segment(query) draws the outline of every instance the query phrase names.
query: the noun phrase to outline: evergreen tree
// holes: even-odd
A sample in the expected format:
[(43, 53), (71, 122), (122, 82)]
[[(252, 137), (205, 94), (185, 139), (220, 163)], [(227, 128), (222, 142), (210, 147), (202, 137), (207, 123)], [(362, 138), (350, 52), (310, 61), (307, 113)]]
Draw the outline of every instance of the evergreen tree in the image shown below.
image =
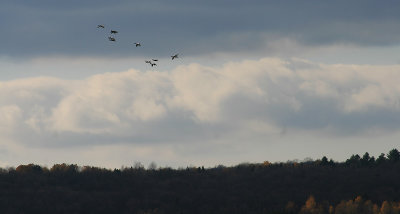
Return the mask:
[(400, 152), (396, 149), (392, 149), (388, 154), (387, 156), (389, 161), (392, 162), (398, 162), (400, 159)]
[(376, 163), (379, 164), (385, 163), (387, 160), (384, 153), (381, 153), (379, 157), (377, 158)]

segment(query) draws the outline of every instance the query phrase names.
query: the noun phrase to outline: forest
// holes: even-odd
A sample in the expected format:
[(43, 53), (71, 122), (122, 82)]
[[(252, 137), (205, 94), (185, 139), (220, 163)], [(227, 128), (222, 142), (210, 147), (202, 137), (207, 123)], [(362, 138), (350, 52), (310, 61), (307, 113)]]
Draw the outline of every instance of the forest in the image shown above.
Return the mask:
[(0, 170), (0, 213), (54, 213), (76, 213), (151, 214), (167, 214), (171, 213), (186, 214), (236, 214), (242, 213), (251, 214), (274, 213), (287, 214), (291, 213), (312, 214), (317, 213), (354, 214), (358, 213), (367, 214), (400, 214), (400, 151), (393, 149), (386, 154), (382, 154), (376, 158), (366, 153), (362, 155), (353, 155), (343, 162), (337, 162), (324, 156), (319, 160), (293, 161), (274, 163), (266, 161), (262, 163), (244, 163), (228, 167), (221, 165), (209, 168), (199, 167), (174, 168), (152, 166), (147, 168), (138, 163), (131, 167), (125, 167), (118, 169), (109, 169), (71, 164), (56, 164), (49, 168), (34, 164), (22, 165)]

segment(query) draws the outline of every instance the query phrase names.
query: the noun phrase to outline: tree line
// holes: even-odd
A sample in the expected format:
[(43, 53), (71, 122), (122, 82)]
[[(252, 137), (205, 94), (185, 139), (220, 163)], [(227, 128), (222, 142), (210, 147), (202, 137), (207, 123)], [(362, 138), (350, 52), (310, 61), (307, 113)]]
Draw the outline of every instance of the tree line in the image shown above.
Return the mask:
[(0, 169), (0, 213), (119, 213), (123, 214), (168, 213), (212, 214), (237, 213), (255, 214), (264, 213), (359, 213), (398, 213), (400, 197), (400, 151), (393, 149), (386, 154), (382, 154), (376, 158), (366, 153), (362, 155), (353, 155), (343, 162), (337, 162), (324, 156), (319, 160), (295, 161), (273, 163), (266, 161), (262, 163), (244, 163), (229, 167), (221, 165), (209, 168), (201, 167), (189, 167), (177, 169), (166, 167), (158, 167), (152, 163), (147, 169), (139, 162), (132, 166), (118, 169), (110, 169), (72, 164), (56, 164), (49, 168), (34, 164), (21, 165), (15, 168)]
[(335, 205), (331, 205), (326, 201), (317, 203), (315, 198), (312, 196), (310, 196), (300, 210), (298, 210), (293, 202), (288, 202), (285, 208), (286, 213), (312, 214), (400, 214), (400, 202), (389, 202), (385, 200), (380, 204), (374, 203), (370, 200), (364, 200), (361, 196), (357, 196), (354, 200), (343, 200), (339, 203)]

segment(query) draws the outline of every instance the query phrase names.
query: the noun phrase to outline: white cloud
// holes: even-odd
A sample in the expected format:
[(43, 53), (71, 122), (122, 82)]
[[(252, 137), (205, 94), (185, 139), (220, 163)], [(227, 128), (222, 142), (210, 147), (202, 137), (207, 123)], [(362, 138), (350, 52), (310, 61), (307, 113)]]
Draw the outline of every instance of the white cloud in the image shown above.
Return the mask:
[(318, 64), (299, 59), (285, 60), (273, 58), (266, 58), (255, 61), (232, 62), (219, 67), (208, 67), (197, 64), (192, 64), (164, 72), (130, 70), (121, 72), (98, 74), (82, 80), (67, 80), (45, 77), (22, 79), (0, 82), (0, 111), (2, 135), (6, 135), (25, 145), (67, 146), (124, 143), (134, 144), (170, 142), (177, 144), (203, 141), (208, 142), (216, 139), (220, 142), (234, 140), (236, 136), (251, 136), (252, 140), (262, 142), (267, 136), (280, 136), (290, 130), (298, 130), (323, 133), (328, 130), (339, 136), (343, 133), (357, 135), (371, 129), (397, 131), (400, 127), (399, 109), (400, 103), (399, 71), (400, 66), (342, 65)]
[(6, 106), (1, 106), (0, 109), (0, 133), (5, 134), (15, 128), (22, 117), (22, 113), (20, 108), (18, 106), (14, 105), (8, 105)]

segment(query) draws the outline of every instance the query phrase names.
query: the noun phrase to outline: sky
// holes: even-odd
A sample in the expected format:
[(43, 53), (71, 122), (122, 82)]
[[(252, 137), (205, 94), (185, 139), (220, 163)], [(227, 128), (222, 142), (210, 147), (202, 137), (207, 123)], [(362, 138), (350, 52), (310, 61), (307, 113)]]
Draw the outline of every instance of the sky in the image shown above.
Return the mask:
[[(154, 161), (159, 167), (214, 166), (221, 164), (229, 166), (245, 162), (281, 162), (326, 156), (342, 162), (352, 154), (369, 153), (376, 156), (400, 145), (400, 13), (400, 1), (345, 0), (329, 1), (310, 0), (288, 1), (253, 0), (248, 1), (226, 0), (112, 1), (75, 0), (67, 1), (41, 0), (4, 0), (0, 9), (0, 93), (0, 166), (5, 167), (33, 163), (51, 167), (54, 163), (68, 163), (114, 168), (142, 163), (146, 166)], [(158, 58), (157, 66), (152, 67), (144, 61)], [(114, 42), (108, 40), (111, 30), (117, 30)], [(170, 56), (179, 53), (179, 58), (172, 60)], [(135, 47), (134, 42), (141, 42), (141, 47)], [(96, 28), (100, 24), (106, 28)]]

